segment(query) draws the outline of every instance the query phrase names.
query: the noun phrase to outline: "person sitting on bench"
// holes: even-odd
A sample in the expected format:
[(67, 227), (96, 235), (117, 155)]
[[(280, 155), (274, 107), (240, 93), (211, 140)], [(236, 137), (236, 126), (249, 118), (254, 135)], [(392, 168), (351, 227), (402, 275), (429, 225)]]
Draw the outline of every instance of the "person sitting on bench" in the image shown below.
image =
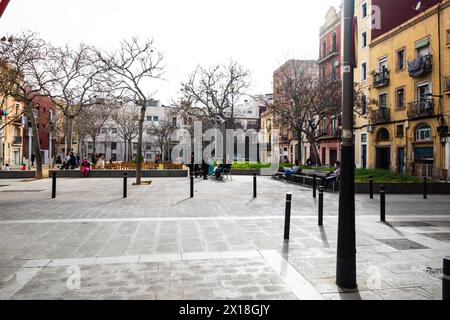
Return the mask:
[(325, 178), (323, 182), (324, 190), (327, 190), (328, 186), (330, 182), (337, 182), (340, 176), (340, 163), (338, 160), (336, 163), (336, 167), (335, 171)]
[(291, 168), (286, 168), (284, 172), (285, 179), (286, 178), (287, 178), (291, 175), (297, 174), (299, 172), (300, 168), (298, 165), (300, 163), (297, 161), (295, 161), (295, 165)]

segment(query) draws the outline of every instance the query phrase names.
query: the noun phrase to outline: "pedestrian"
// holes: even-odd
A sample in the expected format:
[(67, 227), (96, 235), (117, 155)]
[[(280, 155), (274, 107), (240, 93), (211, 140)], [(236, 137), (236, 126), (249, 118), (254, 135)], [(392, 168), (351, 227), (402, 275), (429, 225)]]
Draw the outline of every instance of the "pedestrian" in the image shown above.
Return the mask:
[(74, 169), (78, 168), (78, 163), (77, 158), (73, 152), (70, 152), (69, 156), (70, 158), (69, 162), (70, 164), (70, 169), (74, 170)]
[(26, 171), (26, 165), (24, 164), (22, 164), (21, 171)]
[(327, 188), (330, 182), (334, 182), (339, 180), (340, 174), (340, 168), (341, 164), (340, 161), (337, 161), (335, 167), (336, 165), (336, 167), (335, 171), (325, 178), (324, 185), (324, 190), (327, 190)]
[(85, 159), (81, 162), (80, 169), (83, 176), (83, 177), (87, 177), (89, 173), (91, 170), (91, 165), (88, 160), (87, 158), (83, 158)]
[(31, 166), (34, 167), (35, 160), (36, 158), (35, 154), (32, 154), (31, 157)]
[(98, 169), (103, 169), (104, 171), (105, 167), (105, 160), (103, 154), (99, 154), (98, 157), (98, 158), (95, 168)]

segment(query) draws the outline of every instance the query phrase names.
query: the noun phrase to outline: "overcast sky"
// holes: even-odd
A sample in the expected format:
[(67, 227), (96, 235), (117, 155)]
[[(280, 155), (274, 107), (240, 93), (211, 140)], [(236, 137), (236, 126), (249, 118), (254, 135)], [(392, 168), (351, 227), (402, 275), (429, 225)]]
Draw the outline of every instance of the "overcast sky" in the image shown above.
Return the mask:
[(166, 66), (165, 81), (154, 83), (157, 93), (155, 97), (165, 103), (178, 96), (180, 85), (199, 63), (203, 66), (225, 62), (232, 57), (252, 72), (252, 93), (272, 93), (272, 72), (285, 61), (291, 58), (317, 58), (319, 53), (319, 28), (324, 22), (326, 13), (331, 5), (338, 6), (341, 0), (199, 0), (11, 0), (9, 6), (0, 20), (0, 33), (16, 33), (27, 29), (37, 32), (46, 40), (58, 45), (67, 43), (74, 45), (83, 42), (107, 49), (112, 49), (120, 40), (133, 36), (144, 38), (154, 38), (157, 49), (164, 53)]

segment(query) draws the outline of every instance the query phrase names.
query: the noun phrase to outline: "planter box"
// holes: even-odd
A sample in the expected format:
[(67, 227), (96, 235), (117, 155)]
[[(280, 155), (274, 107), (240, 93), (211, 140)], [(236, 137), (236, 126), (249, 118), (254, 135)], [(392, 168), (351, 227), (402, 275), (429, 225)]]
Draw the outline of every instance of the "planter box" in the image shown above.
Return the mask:
[(0, 171), (0, 179), (32, 179), (36, 177), (36, 172), (34, 171)]
[[(188, 177), (188, 170), (142, 170), (142, 178), (175, 178)], [(88, 178), (122, 178), (125, 172), (127, 172), (128, 177), (132, 178), (136, 177), (136, 171), (126, 170), (94, 170), (89, 173)], [(50, 170), (49, 177), (52, 177), (52, 172), (56, 171), (57, 177), (60, 178), (83, 178), (80, 171), (81, 170)]]

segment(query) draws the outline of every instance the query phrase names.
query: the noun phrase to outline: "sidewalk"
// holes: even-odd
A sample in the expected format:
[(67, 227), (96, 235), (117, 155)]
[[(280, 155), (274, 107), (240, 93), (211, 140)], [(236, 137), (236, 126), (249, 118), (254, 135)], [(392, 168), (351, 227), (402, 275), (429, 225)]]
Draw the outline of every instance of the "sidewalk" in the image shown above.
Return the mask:
[[(50, 180), (26, 182), (0, 180), (0, 200), (2, 207), (0, 214), (0, 299), (302, 299), (441, 299), (442, 257), (450, 254), (450, 242), (433, 239), (450, 236), (449, 196), (432, 196), (424, 201), (421, 196), (387, 196), (387, 224), (379, 223), (379, 199), (370, 200), (367, 196), (357, 196), (357, 259), (359, 292), (343, 293), (335, 284), (338, 194), (326, 194), (324, 228), (317, 227), (317, 202), (312, 197), (311, 189), (274, 181), (267, 177), (258, 177), (258, 199), (252, 199), (252, 177), (233, 177), (233, 181), (220, 182), (196, 180), (194, 199), (189, 199), (189, 179), (154, 179), (151, 186), (128, 186), (128, 199), (122, 199), (122, 179), (58, 179), (57, 199), (50, 200)], [(283, 242), (284, 202), (286, 192), (293, 192), (291, 239)], [(80, 290), (75, 288), (80, 271)]]

